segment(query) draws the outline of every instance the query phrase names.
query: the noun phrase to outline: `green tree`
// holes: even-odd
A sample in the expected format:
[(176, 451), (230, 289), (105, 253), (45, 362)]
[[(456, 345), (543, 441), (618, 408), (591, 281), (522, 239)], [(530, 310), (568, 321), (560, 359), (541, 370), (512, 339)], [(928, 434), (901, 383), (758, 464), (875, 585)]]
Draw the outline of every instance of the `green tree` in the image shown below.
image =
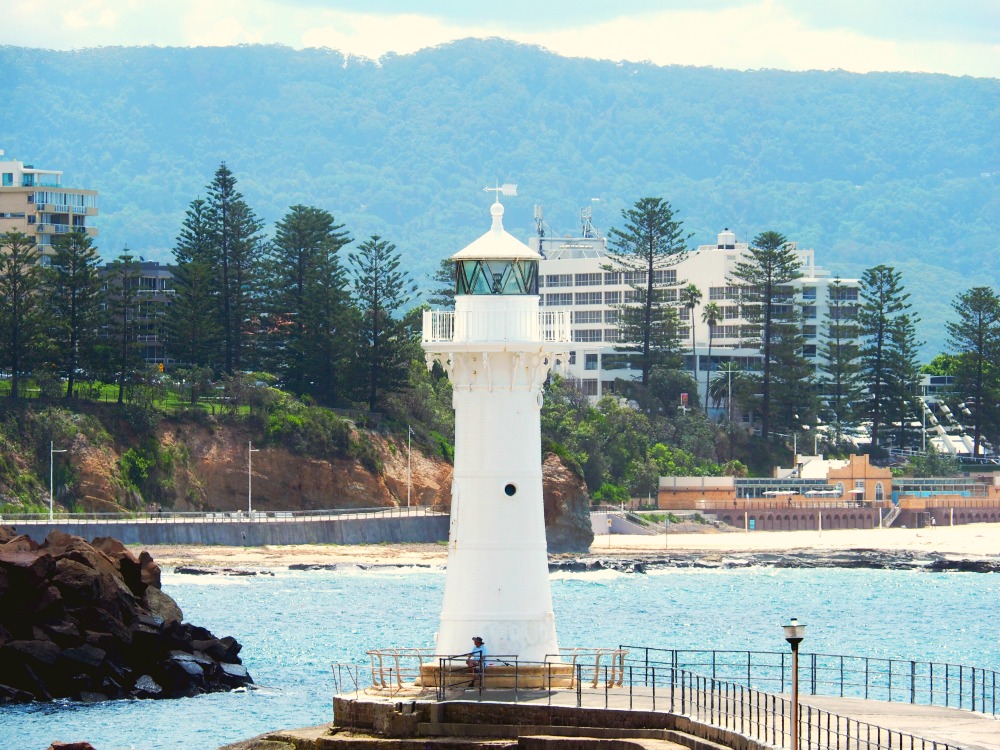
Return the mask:
[(213, 231), (208, 214), (208, 207), (204, 200), (196, 199), (190, 204), (174, 249), (176, 266), (173, 270), (173, 297), (167, 309), (165, 323), (165, 340), (171, 358), (191, 368), (217, 368), (222, 365), (221, 346), (220, 284), (216, 272), (216, 258), (213, 241)]
[(622, 210), (624, 229), (611, 229), (612, 250), (608, 254), (609, 263), (605, 270), (624, 274), (624, 281), (631, 286), (631, 299), (620, 306), (618, 327), (621, 344), (617, 350), (639, 352), (642, 386), (647, 387), (652, 366), (677, 360), (679, 354), (677, 313), (673, 305), (666, 300), (666, 287), (676, 285), (676, 272), (671, 268), (682, 260), (687, 250), (686, 245), (692, 235), (683, 233), (682, 223), (677, 220), (669, 203), (659, 198), (649, 197), (638, 200), (632, 208)]
[(19, 398), (22, 372), (27, 368), (42, 335), (42, 320), (39, 291), (42, 283), (42, 278), (38, 264), (39, 254), (32, 237), (18, 231), (8, 231), (0, 236), (0, 344), (0, 359), (11, 372), (10, 398)]
[(78, 368), (93, 364), (103, 298), (102, 283), (99, 273), (99, 257), (90, 237), (80, 230), (56, 236), (53, 241), (54, 257), (45, 274), (46, 298), (50, 324), (50, 334), (55, 350), (58, 371), (66, 378), (66, 398), (73, 397)]
[(739, 287), (743, 317), (759, 332), (747, 340), (745, 344), (758, 347), (762, 355), (760, 408), (762, 436), (767, 440), (771, 429), (772, 403), (772, 388), (776, 366), (796, 364), (795, 353), (788, 351), (795, 343), (787, 341), (792, 328), (798, 324), (791, 283), (801, 277), (801, 263), (793, 247), (781, 233), (767, 230), (754, 238), (746, 254), (736, 265), (733, 272), (733, 285)]
[(143, 364), (135, 350), (139, 297), (139, 264), (126, 247), (117, 258), (109, 264), (106, 274), (107, 292), (106, 323), (109, 341), (109, 366), (118, 387), (117, 404), (123, 404), (126, 387), (134, 382)]
[(722, 319), (722, 311), (719, 305), (714, 302), (709, 302), (704, 307), (702, 313), (702, 322), (706, 324), (708, 331), (707, 360), (705, 384), (706, 382), (706, 393), (705, 406), (707, 412), (708, 400), (708, 395), (710, 387), (710, 378), (713, 370), (712, 357), (712, 349), (715, 330), (716, 327)]
[(248, 351), (248, 337), (258, 315), (259, 287), (262, 256), (262, 224), (236, 188), (236, 179), (223, 161), (208, 188), (207, 215), (211, 230), (212, 251), (218, 275), (220, 303), (220, 323), (223, 345), (223, 368), (228, 373), (248, 369), (252, 353)]
[(901, 273), (886, 265), (880, 265), (864, 270), (860, 284), (862, 304), (858, 313), (859, 329), (862, 337), (861, 352), (861, 381), (866, 396), (860, 404), (862, 416), (871, 420), (871, 443), (874, 450), (879, 444), (880, 432), (887, 420), (886, 414), (900, 397), (893, 384), (900, 382), (892, 369), (899, 364), (894, 351), (899, 339), (894, 339), (900, 317), (907, 314), (911, 306), (901, 280)]
[(680, 290), (679, 299), (680, 304), (684, 312), (689, 328), (691, 343), (692, 378), (697, 382), (697, 370), (698, 372), (696, 349), (695, 310), (703, 298), (703, 294), (696, 284), (691, 283), (686, 285)]
[(890, 354), (891, 361), (889, 386), (892, 395), (888, 414), (889, 420), (898, 425), (896, 445), (906, 447), (913, 416), (920, 412), (921, 408), (917, 402), (920, 378), (919, 351), (924, 342), (917, 340), (916, 329), (920, 319), (908, 313), (899, 315), (891, 331), (890, 340), (891, 345)]
[(855, 405), (861, 401), (861, 354), (858, 338), (860, 333), (857, 320), (858, 310), (855, 290), (847, 287), (837, 277), (829, 287), (828, 313), (825, 322), (824, 340), (820, 353), (821, 388), (836, 427), (836, 443), (840, 442), (841, 422), (854, 422)]
[(980, 456), (984, 424), (998, 425), (997, 403), (1000, 398), (1000, 298), (990, 287), (974, 287), (959, 295), (952, 305), (958, 320), (946, 323), (950, 346), (958, 355), (956, 386), (972, 416), (974, 439), (973, 456)]
[(431, 292), (432, 296), (428, 299), (428, 304), (434, 307), (453, 308), (455, 303), (455, 290), (456, 286), (455, 275), (455, 263), (449, 258), (445, 258), (440, 261), (431, 281), (434, 286)]
[(408, 273), (400, 269), (401, 260), (395, 245), (374, 234), (349, 256), (354, 300), (360, 316), (357, 334), (355, 360), (359, 375), (358, 380), (370, 412), (377, 409), (384, 393), (404, 388), (407, 384), (407, 364), (418, 352), (416, 342), (404, 324), (397, 316), (415, 295), (417, 290)]
[(333, 403), (347, 376), (345, 370), (350, 354), (350, 297), (345, 273), (337, 253), (352, 240), (330, 213), (319, 208), (296, 205), (278, 223), (267, 266), (269, 298), (267, 302), (272, 350), (270, 362), (288, 390), (300, 395), (307, 393), (325, 403)]

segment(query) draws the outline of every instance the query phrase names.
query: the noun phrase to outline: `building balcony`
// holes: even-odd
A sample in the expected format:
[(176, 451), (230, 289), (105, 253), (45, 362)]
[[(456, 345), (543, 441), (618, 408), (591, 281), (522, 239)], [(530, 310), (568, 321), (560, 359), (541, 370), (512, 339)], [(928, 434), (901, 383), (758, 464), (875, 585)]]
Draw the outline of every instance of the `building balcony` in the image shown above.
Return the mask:
[(73, 231), (81, 231), (90, 237), (94, 237), (98, 236), (98, 231), (96, 227), (74, 226), (66, 224), (40, 223), (35, 225), (38, 234), (55, 235), (69, 233)]
[(423, 319), (423, 344), (459, 344), (472, 343), (497, 344), (538, 342), (549, 344), (570, 342), (569, 313), (563, 310), (534, 312), (516, 311), (467, 311), (460, 313), (453, 311), (425, 311)]

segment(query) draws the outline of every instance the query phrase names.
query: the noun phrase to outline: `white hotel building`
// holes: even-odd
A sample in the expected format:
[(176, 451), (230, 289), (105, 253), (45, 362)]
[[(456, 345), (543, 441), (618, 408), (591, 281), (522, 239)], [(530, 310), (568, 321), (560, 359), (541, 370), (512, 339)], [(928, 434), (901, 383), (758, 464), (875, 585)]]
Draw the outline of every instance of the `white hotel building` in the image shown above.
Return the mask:
[[(640, 370), (629, 367), (633, 354), (615, 351), (618, 338), (616, 305), (629, 301), (632, 291), (631, 280), (604, 268), (609, 265), (606, 240), (585, 222), (584, 237), (533, 237), (528, 244), (544, 256), (539, 266), (539, 292), (543, 307), (569, 310), (572, 346), (569, 362), (563, 365), (563, 375), (574, 379), (588, 396), (597, 397), (612, 390), (616, 379), (638, 379)], [(699, 402), (706, 402), (706, 369), (717, 370), (722, 363), (733, 362), (742, 370), (759, 369), (761, 358), (759, 349), (740, 346), (741, 328), (746, 339), (748, 322), (742, 317), (736, 291), (727, 281), (749, 246), (728, 229), (720, 233), (716, 244), (699, 246), (653, 282), (664, 287), (667, 300), (677, 300), (684, 285), (695, 284), (704, 296), (694, 315)], [(791, 245), (800, 259), (802, 276), (792, 284), (793, 296), (789, 301), (801, 304), (803, 312), (804, 355), (818, 365), (830, 304), (830, 287), (834, 280), (828, 271), (815, 265), (815, 251)], [(722, 319), (713, 331), (711, 358), (708, 362), (708, 326), (701, 320), (703, 305), (713, 301), (721, 307)], [(679, 306), (682, 350), (686, 351), (684, 368), (691, 373), (691, 345), (689, 309)], [(841, 278), (843, 306), (855, 307), (858, 303), (858, 280)]]

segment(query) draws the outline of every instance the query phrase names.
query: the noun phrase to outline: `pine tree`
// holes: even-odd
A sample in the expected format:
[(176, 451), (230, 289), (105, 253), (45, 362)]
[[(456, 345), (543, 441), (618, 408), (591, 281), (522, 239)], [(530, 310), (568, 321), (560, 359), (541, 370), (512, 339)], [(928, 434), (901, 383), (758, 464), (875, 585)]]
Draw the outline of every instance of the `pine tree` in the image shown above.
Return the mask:
[(271, 342), (270, 362), (286, 387), (299, 395), (307, 393), (327, 403), (335, 402), (335, 393), (345, 380), (344, 365), (348, 357), (347, 321), (350, 302), (346, 278), (337, 253), (352, 240), (328, 211), (296, 204), (278, 224), (268, 263), (268, 287), (269, 335)]
[(916, 338), (916, 326), (920, 319), (905, 312), (896, 317), (890, 333), (890, 369), (889, 390), (890, 396), (887, 423), (891, 422), (898, 426), (896, 445), (906, 448), (911, 418), (921, 410), (917, 402), (920, 377), (920, 371), (918, 362), (919, 350), (923, 343)]
[(39, 254), (32, 237), (18, 231), (8, 231), (0, 236), (0, 362), (11, 371), (10, 398), (19, 398), (21, 375), (28, 367), (42, 337), (42, 320), (39, 291), (42, 283), (42, 277), (38, 263)]
[(53, 243), (54, 254), (51, 266), (45, 270), (45, 305), (47, 309), (49, 333), (53, 345), (57, 371), (66, 378), (66, 399), (73, 396), (78, 369), (88, 369), (93, 362), (99, 327), (100, 312), (103, 299), (102, 284), (99, 274), (99, 257), (90, 237), (83, 232), (75, 231), (55, 236)]
[(624, 281), (631, 286), (631, 299), (620, 306), (618, 325), (620, 345), (616, 349), (620, 351), (638, 352), (642, 388), (648, 387), (650, 372), (655, 364), (679, 366), (679, 328), (676, 308), (666, 300), (666, 288), (676, 285), (676, 272), (671, 270), (685, 255), (687, 242), (692, 235), (683, 233), (682, 223), (676, 219), (669, 203), (659, 198), (648, 197), (638, 200), (632, 208), (622, 210), (625, 228), (610, 230), (613, 248), (608, 255), (609, 263), (604, 270), (624, 274)]
[(449, 258), (443, 258), (440, 263), (432, 279), (434, 286), (432, 294), (427, 303), (433, 307), (448, 308), (454, 308), (456, 283), (455, 276), (455, 263)]
[(171, 357), (179, 363), (195, 369), (211, 368), (218, 369), (222, 364), (220, 349), (222, 341), (219, 307), (221, 296), (221, 283), (216, 273), (217, 261), (214, 250), (212, 227), (209, 220), (207, 203), (197, 198), (190, 204), (174, 249), (176, 266), (173, 270), (173, 297), (167, 309), (165, 324), (165, 340)]
[(836, 443), (840, 441), (840, 423), (854, 421), (855, 408), (861, 398), (860, 376), (861, 372), (857, 300), (852, 297), (854, 290), (846, 287), (839, 279), (834, 279), (829, 288), (828, 314), (826, 318), (824, 342), (820, 352), (821, 387), (836, 427)]
[(862, 304), (857, 317), (862, 338), (861, 351), (862, 372), (861, 381), (865, 391), (865, 397), (861, 403), (861, 415), (871, 420), (871, 443), (874, 450), (878, 446), (881, 429), (887, 422), (887, 414), (898, 401), (898, 394), (893, 386), (899, 381), (893, 370), (899, 363), (895, 356), (895, 348), (899, 340), (894, 341), (893, 337), (901, 316), (906, 315), (911, 306), (901, 282), (901, 273), (887, 265), (879, 265), (865, 270), (860, 283)]
[(218, 274), (220, 303), (219, 318), (223, 347), (223, 368), (228, 374), (252, 366), (252, 353), (248, 351), (248, 337), (258, 317), (258, 294), (262, 257), (262, 225), (236, 188), (236, 180), (231, 171), (222, 162), (208, 188), (207, 215), (211, 230), (212, 251)]
[[(746, 340), (743, 344), (758, 347), (762, 355), (761, 384), (761, 399), (762, 435), (766, 440), (770, 431), (773, 399), (772, 388), (777, 367), (793, 366), (798, 372), (801, 354), (794, 351), (794, 331), (797, 321), (792, 282), (801, 277), (801, 263), (791, 244), (779, 232), (767, 231), (754, 238), (746, 254), (735, 266), (732, 283), (739, 288), (743, 316), (758, 333)], [(789, 404), (793, 408), (798, 408), (799, 404)], [(793, 341), (787, 342), (790, 335)]]
[(358, 381), (364, 390), (363, 395), (370, 411), (376, 411), (384, 393), (405, 388), (408, 381), (408, 362), (418, 353), (416, 341), (409, 335), (406, 327), (397, 316), (418, 291), (407, 273), (399, 268), (401, 259), (394, 245), (374, 234), (349, 256), (353, 287), (353, 297), (360, 316), (355, 359), (359, 373)]
[(958, 356), (956, 387), (972, 417), (974, 438), (973, 455), (981, 455), (984, 428), (995, 433), (1000, 426), (1000, 366), (1000, 298), (990, 287), (974, 287), (959, 295), (952, 304), (958, 321), (946, 323), (951, 348)]
[(126, 247), (117, 258), (109, 264), (106, 275), (107, 291), (105, 321), (108, 334), (108, 366), (118, 387), (117, 403), (122, 405), (126, 387), (134, 382), (142, 363), (135, 351), (139, 290), (139, 264)]

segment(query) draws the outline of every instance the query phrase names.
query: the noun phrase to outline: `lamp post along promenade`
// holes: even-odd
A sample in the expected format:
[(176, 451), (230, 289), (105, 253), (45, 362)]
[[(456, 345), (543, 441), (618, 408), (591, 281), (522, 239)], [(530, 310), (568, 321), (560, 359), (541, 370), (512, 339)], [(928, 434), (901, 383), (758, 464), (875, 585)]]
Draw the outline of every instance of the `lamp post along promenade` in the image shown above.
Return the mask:
[[(455, 264), (456, 295), (454, 311), (425, 311), (422, 342), (429, 368), (436, 361), (450, 374), (455, 412), (455, 454), (446, 580), (436, 647), (438, 654), (458, 654), (470, 651), (472, 635), (483, 635), (489, 654), (516, 656), (521, 661), (542, 661), (558, 652), (549, 580), (544, 522), (540, 449), (540, 410), (543, 398), (542, 388), (551, 367), (568, 350), (569, 328), (565, 312), (540, 312), (537, 289), (540, 255), (502, 229), (503, 206), (497, 201), (491, 206), (492, 226), (487, 233), (450, 258)], [(495, 190), (506, 195), (516, 194), (514, 186), (506, 185)]]

